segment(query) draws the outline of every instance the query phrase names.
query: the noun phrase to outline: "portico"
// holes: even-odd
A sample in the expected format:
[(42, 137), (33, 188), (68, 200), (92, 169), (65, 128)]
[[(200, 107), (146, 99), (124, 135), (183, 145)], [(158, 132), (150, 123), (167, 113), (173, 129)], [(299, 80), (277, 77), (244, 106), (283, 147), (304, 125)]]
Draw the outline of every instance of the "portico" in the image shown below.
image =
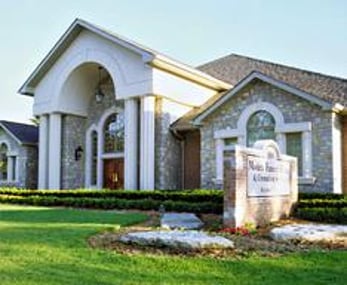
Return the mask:
[[(156, 167), (163, 157), (168, 157), (164, 145), (157, 149), (155, 144), (158, 137), (167, 139), (176, 145), (169, 130), (171, 123), (193, 108), (198, 106), (218, 92), (228, 89), (230, 85), (184, 65), (118, 36), (107, 32), (78, 18), (63, 35), (55, 46), (20, 89), (20, 93), (34, 97), (33, 114), (40, 118), (39, 152), (39, 174), (38, 181), (39, 189), (114, 188), (153, 190), (160, 184), (160, 188), (170, 188), (169, 182), (176, 179), (168, 177), (175, 174), (161, 173)], [(179, 162), (180, 156), (171, 158), (168, 164)], [(101, 90), (103, 94), (102, 98), (96, 98), (96, 92)]]

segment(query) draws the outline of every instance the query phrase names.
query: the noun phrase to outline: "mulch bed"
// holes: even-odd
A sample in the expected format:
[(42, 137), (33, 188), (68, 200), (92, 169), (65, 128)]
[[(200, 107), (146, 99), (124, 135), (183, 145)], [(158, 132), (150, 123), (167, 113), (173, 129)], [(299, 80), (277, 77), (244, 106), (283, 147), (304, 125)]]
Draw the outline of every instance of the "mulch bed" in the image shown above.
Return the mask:
[(256, 234), (245, 236), (220, 233), (217, 231), (221, 228), (222, 218), (217, 215), (201, 215), (200, 218), (205, 222), (204, 230), (213, 234), (219, 234), (233, 241), (235, 246), (235, 249), (202, 249), (198, 250), (176, 249), (166, 247), (156, 248), (147, 246), (131, 245), (125, 244), (118, 241), (119, 237), (127, 232), (144, 231), (154, 230), (159, 224), (160, 219), (156, 212), (145, 212), (150, 217), (146, 222), (134, 226), (123, 228), (114, 232), (108, 231), (91, 237), (88, 241), (89, 245), (93, 248), (116, 251), (118, 253), (130, 255), (139, 254), (162, 255), (195, 256), (204, 256), (216, 258), (233, 258), (238, 259), (256, 255), (273, 257), (293, 252), (306, 252), (314, 250), (320, 251), (339, 250), (347, 250), (347, 238), (345, 237), (333, 241), (317, 242), (305, 242), (301, 241), (281, 242), (275, 241), (269, 238), (269, 232), (273, 227), (287, 224), (298, 223), (308, 223), (305, 221), (294, 219), (283, 220), (267, 227), (257, 229)]

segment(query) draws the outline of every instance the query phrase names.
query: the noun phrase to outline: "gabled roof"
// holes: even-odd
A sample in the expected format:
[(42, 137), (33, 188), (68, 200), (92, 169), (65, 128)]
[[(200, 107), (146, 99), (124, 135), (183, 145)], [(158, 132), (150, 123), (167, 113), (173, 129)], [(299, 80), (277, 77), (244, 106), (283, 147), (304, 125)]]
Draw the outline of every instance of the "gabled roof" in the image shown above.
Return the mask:
[(319, 106), (325, 110), (332, 110), (339, 111), (343, 109), (343, 106), (339, 104), (333, 104), (328, 101), (319, 98), (313, 95), (299, 89), (284, 82), (275, 79), (269, 76), (264, 74), (257, 71), (254, 71), (244, 78), (230, 90), (213, 97), (200, 107), (192, 110), (186, 114), (172, 125), (172, 128), (179, 130), (185, 130), (194, 128), (198, 125), (201, 124), (202, 120), (225, 103), (232, 97), (236, 95), (242, 89), (255, 80), (259, 80), (280, 89), (290, 93), (310, 102)]
[(20, 144), (27, 145), (35, 145), (39, 142), (38, 141), (39, 128), (35, 126), (21, 123), (0, 120), (0, 126)]
[(130, 50), (140, 55), (144, 62), (164, 70), (206, 86), (218, 90), (225, 90), (231, 87), (229, 84), (213, 77), (197, 69), (181, 63), (142, 45), (99, 27), (84, 20), (80, 19), (76, 19), (58, 41), (29, 77), (19, 90), (20, 94), (33, 96), (35, 87), (55, 62), (63, 53), (66, 49), (78, 36), (83, 30), (87, 30), (96, 34), (112, 42)]
[(235, 85), (241, 80), (247, 76), (253, 71), (258, 71), (276, 80), (278, 80), (312, 95), (332, 103), (338, 103), (344, 106), (347, 106), (347, 79), (323, 74), (284, 65), (235, 54), (232, 54), (197, 67), (202, 71), (207, 73), (212, 76), (229, 83)]

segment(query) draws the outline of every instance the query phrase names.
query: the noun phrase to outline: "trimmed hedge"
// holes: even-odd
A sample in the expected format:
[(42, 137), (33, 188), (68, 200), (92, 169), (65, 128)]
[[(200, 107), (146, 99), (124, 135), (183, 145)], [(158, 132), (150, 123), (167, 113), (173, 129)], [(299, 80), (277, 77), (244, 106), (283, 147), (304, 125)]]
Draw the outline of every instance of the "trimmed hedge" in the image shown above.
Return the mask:
[(320, 222), (333, 223), (343, 224), (347, 224), (347, 209), (346, 207), (342, 208), (321, 208), (323, 207), (315, 208), (312, 207), (308, 208), (304, 208), (298, 207), (295, 212), (295, 216), (302, 219)]
[(325, 223), (332, 223), (347, 224), (347, 198), (344, 194), (321, 193), (299, 193), (299, 202), (296, 206), (294, 213), (295, 217), (307, 220)]
[(299, 199), (300, 201), (306, 199), (312, 200), (313, 199), (319, 199), (330, 200), (334, 200), (347, 199), (347, 196), (343, 194), (327, 193), (299, 193)]
[(44, 196), (33, 195), (31, 196), (5, 195), (0, 195), (0, 203), (5, 203), (22, 204), (40, 206), (59, 206), (79, 208), (108, 209), (127, 209), (150, 210), (158, 210), (161, 204), (164, 206), (166, 211), (188, 212), (203, 213), (215, 213), (217, 214), (222, 213), (222, 203), (206, 202), (196, 202), (176, 201), (168, 200), (164, 201), (149, 199), (151, 198), (143, 199), (137, 199), (133, 200), (109, 198), (70, 197)]
[[(223, 191), (217, 190), (189, 190), (171, 191), (167, 190), (145, 191), (105, 190), (88, 190), (84, 189), (74, 190), (26, 190), (10, 188), (0, 188), (0, 203), (11, 203), (44, 206), (59, 206), (83, 208), (108, 209), (127, 209), (150, 210), (158, 210), (161, 204), (168, 211), (206, 213), (214, 213), (219, 214), (223, 212)], [(347, 196), (337, 194), (313, 193), (300, 193), (299, 200), (293, 213), (294, 216), (303, 219), (321, 222), (347, 223)]]
[(181, 201), (197, 203), (203, 202), (218, 203), (223, 203), (223, 191), (217, 190), (203, 190), (199, 189), (195, 190), (183, 190), (179, 191), (163, 190), (149, 191), (107, 190), (88, 190), (84, 189), (74, 190), (24, 190), (9, 188), (0, 188), (0, 195), (7, 195), (27, 197), (29, 196), (58, 197), (63, 198), (67, 197), (76, 198), (113, 198), (131, 200), (137, 200), (150, 199), (158, 201), (165, 201), (169, 200), (174, 201)]

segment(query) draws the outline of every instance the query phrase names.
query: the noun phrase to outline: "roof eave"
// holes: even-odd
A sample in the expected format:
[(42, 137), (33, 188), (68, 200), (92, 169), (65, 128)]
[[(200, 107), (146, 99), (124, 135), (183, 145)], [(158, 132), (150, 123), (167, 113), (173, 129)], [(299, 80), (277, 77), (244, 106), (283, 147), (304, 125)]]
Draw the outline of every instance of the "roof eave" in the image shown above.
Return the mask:
[(215, 78), (207, 74), (196, 69), (180, 63), (162, 55), (155, 55), (154, 57), (149, 59), (147, 63), (156, 68), (163, 70), (180, 77), (194, 82), (201, 85), (217, 91), (223, 91), (231, 89), (232, 85), (230, 84)]
[(266, 75), (256, 71), (254, 71), (247, 76), (243, 79), (232, 89), (208, 108), (194, 118), (191, 122), (195, 125), (201, 125), (203, 120), (210, 114), (228, 100), (236, 94), (253, 80), (258, 79), (269, 84), (281, 89), (285, 91), (296, 95), (319, 106), (324, 110), (330, 110), (336, 112), (341, 112), (341, 110), (345, 108), (339, 104), (332, 104), (328, 102), (310, 94), (298, 89), (283, 82), (281, 82)]
[(1, 122), (0, 123), (0, 127), (2, 127), (8, 134), (10, 136), (20, 145), (23, 145), (23, 142), (14, 134)]
[(148, 50), (138, 46), (136, 44), (126, 40), (122, 39), (115, 35), (112, 35), (104, 30), (83, 20), (77, 18), (70, 26), (61, 37), (28, 78), (20, 88), (18, 92), (23, 95), (34, 96), (34, 91), (37, 83), (44, 75), (51, 66), (69, 44), (78, 36), (80, 32), (84, 29), (91, 31), (109, 40), (137, 53), (141, 55), (143, 59), (147, 58), (153, 55), (148, 48)]

